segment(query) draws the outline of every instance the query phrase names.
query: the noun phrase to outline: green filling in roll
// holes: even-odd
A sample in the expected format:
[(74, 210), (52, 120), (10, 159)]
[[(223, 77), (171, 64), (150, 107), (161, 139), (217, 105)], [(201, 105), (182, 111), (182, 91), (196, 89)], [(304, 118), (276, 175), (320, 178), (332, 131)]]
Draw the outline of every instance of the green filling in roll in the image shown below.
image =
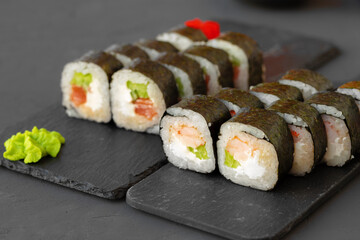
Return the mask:
[(229, 167), (232, 168), (236, 169), (239, 165), (240, 167), (240, 163), (234, 159), (234, 158), (226, 149), (225, 151), (225, 160), (224, 164)]
[(126, 85), (128, 89), (132, 90), (131, 91), (130, 93), (132, 98), (134, 101), (138, 99), (139, 98), (149, 98), (149, 96), (147, 92), (147, 87), (149, 84), (150, 83), (144, 84), (138, 83), (134, 83), (130, 81), (127, 81)]
[(73, 85), (75, 85), (81, 87), (86, 90), (87, 90), (92, 81), (92, 75), (90, 73), (84, 74), (80, 72), (75, 72), (73, 78), (70, 83)]
[(188, 150), (196, 155), (197, 158), (205, 160), (205, 159), (209, 159), (205, 145), (206, 144), (202, 145), (201, 145), (194, 149), (195, 148), (189, 147), (188, 146)]
[(184, 97), (185, 93), (184, 92), (184, 87), (182, 83), (180, 78), (175, 78), (176, 83), (178, 90), (179, 94), (181, 98)]

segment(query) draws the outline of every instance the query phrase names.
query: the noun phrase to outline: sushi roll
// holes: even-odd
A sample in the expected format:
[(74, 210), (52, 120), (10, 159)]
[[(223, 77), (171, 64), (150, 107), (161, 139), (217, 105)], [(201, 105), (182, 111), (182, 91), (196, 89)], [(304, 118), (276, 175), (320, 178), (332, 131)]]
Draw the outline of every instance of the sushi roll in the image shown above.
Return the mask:
[(226, 178), (237, 184), (265, 191), (273, 189), (280, 178), (290, 170), (292, 165), (294, 148), (292, 137), (289, 129), (285, 121), (278, 115), (274, 112), (262, 109), (250, 109), (250, 111), (241, 113), (237, 116), (232, 118), (221, 126), (219, 138), (217, 143), (218, 163), (220, 173)]
[(354, 99), (350, 96), (335, 92), (324, 92), (322, 93), (318, 93), (312, 96), (307, 102), (317, 109), (321, 115), (325, 126), (327, 137), (327, 149), (323, 161), (329, 166), (342, 166), (356, 155), (358, 155), (360, 150), (360, 114)]
[(120, 70), (113, 75), (111, 85), (111, 98), (113, 119), (117, 126), (130, 130), (142, 132), (146, 131), (150, 133), (158, 134), (160, 118), (168, 107), (174, 104), (178, 101), (178, 93), (174, 77), (170, 70), (156, 62), (148, 60), (143, 60), (136, 63), (129, 68)]
[(259, 47), (256, 41), (246, 35), (241, 33), (232, 32), (228, 32), (221, 35), (217, 38), (211, 40), (207, 42), (207, 45), (213, 47), (221, 49), (227, 52), (229, 56), (230, 60), (232, 64), (234, 75), (233, 74), (234, 87), (243, 90), (248, 90), (250, 86), (256, 85), (264, 81), (265, 75), (265, 66), (263, 62), (263, 57), (262, 52)]
[(79, 59), (75, 61), (66, 64), (63, 70), (61, 79), (62, 99), (62, 103), (66, 110), (67, 115), (71, 117), (80, 118), (94, 121), (108, 123), (111, 119), (109, 88), (109, 81), (114, 72), (123, 67), (123, 65), (113, 56), (107, 53), (91, 51)]
[(149, 57), (147, 53), (139, 47), (131, 44), (121, 45), (114, 44), (105, 50), (108, 53), (114, 56), (122, 63), (125, 68), (127, 68), (133, 63), (135, 59), (149, 59)]
[(189, 27), (181, 27), (161, 34), (156, 37), (157, 40), (162, 41), (168, 42), (170, 43), (180, 51), (183, 51), (190, 47), (194, 42), (203, 42), (208, 40), (204, 33), (199, 29), (197, 29)]
[(150, 58), (151, 60), (155, 60), (161, 55), (168, 52), (175, 53), (179, 51), (171, 44), (167, 42), (155, 40), (140, 40), (136, 45), (146, 52)]
[(202, 69), (198, 63), (194, 60), (182, 54), (176, 53), (167, 53), (156, 60), (163, 64), (171, 71), (174, 75), (180, 98), (187, 97), (198, 94), (206, 94), (206, 84), (203, 77), (203, 73)]
[(301, 91), (304, 99), (308, 99), (312, 95), (318, 92), (332, 90), (333, 86), (331, 82), (326, 78), (320, 74), (316, 72), (306, 69), (298, 69), (294, 70), (289, 70), (279, 81), (279, 83), (296, 87)]
[(222, 102), (215, 98), (208, 96), (200, 95), (196, 95), (189, 98), (184, 99), (177, 104), (167, 109), (165, 114), (160, 123), (160, 133), (164, 146), (164, 150), (170, 162), (179, 168), (192, 170), (197, 172), (206, 173), (212, 172), (215, 168), (216, 164), (216, 154), (214, 146), (220, 126), (231, 117), (227, 108)]
[(204, 78), (207, 86), (207, 95), (214, 95), (220, 91), (222, 87), (233, 87), (233, 75), (232, 66), (229, 60), (228, 55), (225, 51), (207, 46), (203, 45), (195, 45), (185, 51), (185, 55), (193, 59), (198, 62), (203, 70), (204, 74)]
[(214, 96), (219, 99), (226, 105), (230, 112), (231, 116), (234, 116), (242, 112), (247, 111), (251, 108), (264, 108), (263, 104), (258, 98), (246, 91), (240, 90), (241, 89), (227, 88), (223, 88), (219, 93)]
[(275, 102), (280, 99), (291, 99), (301, 101), (303, 100), (300, 90), (295, 87), (287, 85), (280, 84), (276, 82), (271, 82), (273, 83), (262, 83), (257, 85), (250, 88), (250, 93), (259, 98), (264, 104), (266, 108), (268, 107)]
[(347, 83), (346, 83), (340, 86), (337, 90), (337, 92), (351, 96), (354, 98), (359, 109), (360, 112), (360, 81), (352, 81)]
[(294, 142), (294, 159), (290, 174), (297, 176), (303, 176), (306, 174), (311, 172), (315, 165), (321, 162), (326, 150), (327, 142), (325, 127), (319, 112), (313, 107), (306, 103), (287, 99), (281, 99), (273, 104), (269, 109), (277, 112), (287, 123), (291, 132)]

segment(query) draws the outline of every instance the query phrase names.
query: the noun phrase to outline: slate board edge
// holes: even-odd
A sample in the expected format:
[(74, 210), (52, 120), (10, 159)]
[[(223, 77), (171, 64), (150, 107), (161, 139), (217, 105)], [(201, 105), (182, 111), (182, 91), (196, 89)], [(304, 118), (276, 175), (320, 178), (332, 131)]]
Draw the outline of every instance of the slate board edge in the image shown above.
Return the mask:
[[(165, 159), (157, 163), (147, 170), (139, 175), (133, 176), (132, 182), (127, 185), (118, 187), (118, 188), (108, 191), (104, 191), (92, 184), (91, 183), (75, 181), (41, 168), (35, 165), (28, 165), (26, 166), (28, 169), (25, 168), (25, 164), (21, 161), (11, 161), (3, 158), (3, 156), (0, 156), (0, 166), (9, 170), (19, 173), (32, 176), (32, 177), (52, 183), (88, 194), (102, 198), (112, 200), (117, 200), (126, 196), (126, 192), (129, 188), (148, 176), (155, 172), (163, 166), (168, 161)], [(24, 123), (38, 115), (43, 115), (41, 114), (46, 113), (51, 109), (56, 108), (61, 104), (57, 101), (52, 103), (40, 110), (22, 120), (11, 125), (5, 128), (0, 134), (2, 136), (10, 132), (15, 127), (23, 123)], [(85, 121), (84, 119), (78, 119), (81, 121)], [(10, 138), (12, 134), (8, 134)]]
[[(159, 212), (153, 211), (153, 209), (145, 204), (139, 203), (131, 196), (132, 189), (138, 185), (135, 185), (128, 190), (126, 194), (126, 203), (133, 208), (163, 218), (170, 220), (174, 222), (198, 229), (205, 232), (211, 233), (218, 236), (223, 237), (234, 240), (242, 239), (243, 240), (251, 240), (274, 239), (280, 239), (292, 230), (297, 224), (301, 222), (319, 207), (323, 204), (334, 195), (338, 192), (352, 179), (360, 172), (360, 166), (359, 164), (353, 168), (348, 175), (343, 178), (339, 183), (330, 187), (326, 193), (319, 198), (315, 199), (313, 204), (305, 211), (294, 218), (292, 222), (285, 227), (274, 235), (272, 236), (266, 236), (259, 238), (254, 238), (232, 234), (222, 230), (221, 228), (214, 227), (214, 226), (196, 222), (192, 222), (185, 218), (180, 218), (175, 214), (164, 212)], [(146, 179), (144, 179), (137, 184), (139, 184)], [(167, 167), (165, 165), (163, 168)]]

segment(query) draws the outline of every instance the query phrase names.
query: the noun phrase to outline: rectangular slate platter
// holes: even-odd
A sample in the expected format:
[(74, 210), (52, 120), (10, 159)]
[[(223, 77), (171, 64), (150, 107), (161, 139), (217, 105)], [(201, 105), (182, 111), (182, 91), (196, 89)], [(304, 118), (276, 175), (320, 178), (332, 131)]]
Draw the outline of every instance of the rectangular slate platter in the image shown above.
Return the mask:
[(186, 170), (178, 169), (169, 163), (153, 174), (140, 182), (128, 190), (126, 200), (129, 205), (137, 209), (192, 227), (230, 239), (279, 239), (288, 232), (299, 222), (323, 203), (331, 196), (338, 191), (352, 178), (359, 173), (360, 165), (359, 159), (354, 159), (341, 168), (333, 167), (328, 167), (324, 165), (319, 166), (310, 174), (304, 177), (298, 177), (288, 176), (279, 183), (273, 191), (265, 192), (237, 185), (227, 180), (218, 172), (206, 175)]
[(264, 53), (264, 61), (266, 69), (266, 81), (270, 82), (278, 80), (284, 73), (290, 69), (297, 68), (301, 68), (316, 69), (333, 58), (339, 55), (340, 51), (332, 44), (322, 40), (301, 35), (293, 32), (280, 30), (265, 26), (259, 26), (235, 22), (230, 20), (218, 19), (222, 32), (231, 31), (244, 33), (256, 40)]
[[(24, 164), (23, 161), (9, 161), (1, 156), (0, 160), (0, 165), (9, 169), (84, 192), (108, 199), (115, 199), (124, 197), (127, 189), (134, 184), (162, 166), (165, 162), (165, 156), (162, 150), (162, 145), (161, 140), (158, 136), (141, 133), (137, 133), (118, 128), (113, 123), (109, 124), (102, 124), (68, 117), (60, 103), (56, 103), (23, 121), (7, 128), (0, 136), (0, 142), (3, 143), (13, 134), (27, 130), (31, 130), (33, 126), (42, 127), (52, 131), (58, 131), (65, 137), (66, 142), (62, 147), (59, 154), (56, 158), (46, 157), (35, 164)], [(5, 150), (2, 143), (0, 149), (1, 155)]]
[[(26, 165), (22, 161), (12, 162), (0, 157), (0, 165), (9, 169), (77, 190), (108, 199), (116, 199), (124, 197), (127, 189), (137, 182), (155, 171), (167, 162), (162, 149), (160, 137), (156, 136), (117, 129), (114, 124), (100, 124), (67, 117), (59, 102), (37, 114), (31, 116), (26, 120), (6, 129), (0, 136), (0, 142), (2, 143), (13, 134), (20, 131), (29, 130), (35, 125), (58, 131), (62, 133), (68, 141), (57, 158), (46, 158), (36, 164)], [(267, 81), (275, 81), (290, 68), (298, 68), (307, 67), (312, 69), (320, 66), (338, 55), (339, 51), (333, 44), (323, 41), (288, 32), (260, 26), (255, 26), (219, 19), (222, 31), (238, 31), (249, 35), (259, 42), (260, 46), (264, 52), (264, 60), (267, 70)], [(4, 147), (0, 145), (0, 152), (4, 152)]]

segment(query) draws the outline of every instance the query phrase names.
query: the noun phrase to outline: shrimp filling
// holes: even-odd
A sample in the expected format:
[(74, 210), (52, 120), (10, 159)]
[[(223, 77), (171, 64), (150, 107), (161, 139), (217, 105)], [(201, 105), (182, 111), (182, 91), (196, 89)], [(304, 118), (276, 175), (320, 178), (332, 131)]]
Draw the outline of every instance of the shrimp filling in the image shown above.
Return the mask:
[(197, 128), (193, 126), (189, 126), (184, 124), (179, 124), (181, 125), (173, 125), (171, 126), (169, 131), (170, 131), (171, 140), (169, 141), (177, 142), (186, 147), (187, 151), (187, 153), (190, 153), (194, 155), (197, 159), (204, 160), (209, 159), (209, 157), (206, 148), (206, 142)]
[(311, 134), (304, 128), (293, 125), (288, 125), (290, 129), (294, 142), (294, 159), (292, 167), (290, 173), (297, 176), (302, 176), (310, 172), (314, 164), (314, 146)]
[(266, 142), (266, 141), (258, 139), (255, 137), (244, 133), (240, 133), (240, 136), (238, 135), (230, 139), (227, 143), (225, 149), (225, 159), (224, 163), (227, 167), (231, 168), (236, 169), (237, 174), (241, 175), (245, 174), (251, 179), (256, 179), (260, 178), (264, 175), (265, 171), (265, 164), (268, 157), (266, 151), (262, 151), (261, 147), (262, 141)]
[(348, 129), (344, 121), (340, 119), (326, 114), (321, 114), (325, 126), (327, 137), (327, 150), (325, 154), (324, 159), (327, 165), (332, 166), (341, 166), (345, 164), (345, 162), (351, 158), (351, 141)]

